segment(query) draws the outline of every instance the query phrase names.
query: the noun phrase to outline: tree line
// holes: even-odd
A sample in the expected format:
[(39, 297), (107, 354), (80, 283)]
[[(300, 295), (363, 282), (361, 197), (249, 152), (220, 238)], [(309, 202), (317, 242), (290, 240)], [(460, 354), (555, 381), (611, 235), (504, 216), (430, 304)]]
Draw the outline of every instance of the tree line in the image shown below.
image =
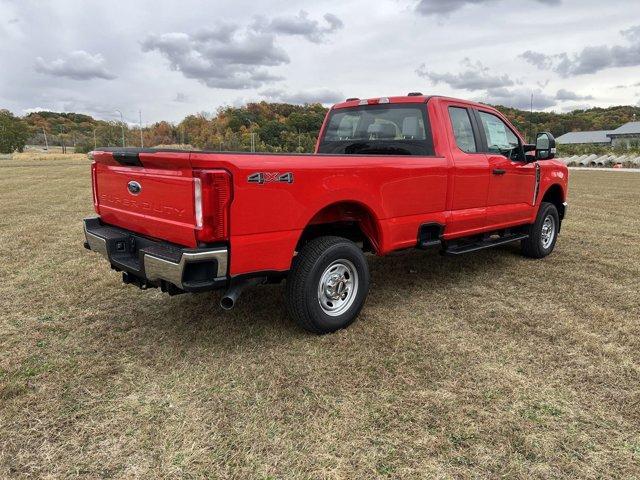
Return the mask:
[[(88, 115), (73, 113), (48, 112), (44, 111), (31, 113), (21, 118), (15, 116), (7, 110), (0, 110), (0, 153), (9, 153), (22, 150), (27, 145), (74, 147), (76, 152), (87, 152), (97, 147), (122, 146), (123, 138), (126, 146), (182, 146), (189, 148), (219, 151), (312, 152), (327, 109), (319, 104), (297, 105), (282, 103), (256, 102), (240, 107), (222, 107), (214, 113), (201, 113), (188, 116), (178, 123), (162, 121), (141, 128), (121, 122), (98, 120)], [(531, 142), (537, 131), (549, 131), (556, 136), (572, 131), (599, 130), (613, 129), (640, 116), (640, 107), (620, 106), (605, 108), (592, 108), (564, 113), (544, 112), (529, 112), (508, 107), (497, 106)]]

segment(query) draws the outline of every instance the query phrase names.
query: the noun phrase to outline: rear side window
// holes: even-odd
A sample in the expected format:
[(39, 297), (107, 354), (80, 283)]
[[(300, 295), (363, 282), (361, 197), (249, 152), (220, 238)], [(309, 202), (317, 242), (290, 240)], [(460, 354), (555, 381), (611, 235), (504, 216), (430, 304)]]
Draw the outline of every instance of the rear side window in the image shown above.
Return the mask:
[(469, 153), (474, 153), (478, 151), (476, 140), (474, 135), (470, 117), (467, 109), (458, 107), (449, 107), (449, 113), (457, 146), (463, 151)]
[(429, 156), (434, 155), (433, 143), (426, 113), (426, 104), (405, 104), (369, 105), (335, 110), (331, 112), (320, 144), (319, 153), (346, 154), (386, 155), (418, 155)]

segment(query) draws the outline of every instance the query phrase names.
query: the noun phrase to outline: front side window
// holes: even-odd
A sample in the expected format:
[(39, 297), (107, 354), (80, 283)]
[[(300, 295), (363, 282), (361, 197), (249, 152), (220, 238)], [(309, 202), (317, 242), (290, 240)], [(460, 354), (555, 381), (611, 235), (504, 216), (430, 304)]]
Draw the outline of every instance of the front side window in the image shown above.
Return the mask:
[(454, 107), (449, 107), (449, 114), (457, 146), (463, 151), (469, 153), (473, 153), (477, 152), (477, 145), (468, 111), (466, 108)]
[(520, 154), (520, 141), (514, 132), (498, 117), (489, 113), (480, 111), (479, 114), (486, 137), (488, 150), (491, 153), (501, 154), (510, 158), (516, 159)]
[(394, 155), (433, 155), (433, 144), (426, 114), (426, 104), (403, 105), (371, 105), (335, 110), (331, 112), (325, 131), (320, 143), (319, 153), (345, 154)]

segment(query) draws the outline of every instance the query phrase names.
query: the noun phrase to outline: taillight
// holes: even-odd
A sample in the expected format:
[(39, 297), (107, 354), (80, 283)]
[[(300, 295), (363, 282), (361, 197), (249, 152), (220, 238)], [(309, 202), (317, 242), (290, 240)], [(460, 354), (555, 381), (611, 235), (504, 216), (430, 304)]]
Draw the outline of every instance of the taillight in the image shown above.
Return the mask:
[(194, 194), (194, 212), (196, 227), (196, 237), (198, 241), (207, 243), (225, 240), (229, 238), (229, 211), (232, 195), (231, 175), (223, 170), (193, 170)]
[(91, 164), (92, 189), (93, 203), (95, 212), (99, 214), (98, 208), (98, 204), (97, 181), (97, 168), (96, 163), (94, 160)]

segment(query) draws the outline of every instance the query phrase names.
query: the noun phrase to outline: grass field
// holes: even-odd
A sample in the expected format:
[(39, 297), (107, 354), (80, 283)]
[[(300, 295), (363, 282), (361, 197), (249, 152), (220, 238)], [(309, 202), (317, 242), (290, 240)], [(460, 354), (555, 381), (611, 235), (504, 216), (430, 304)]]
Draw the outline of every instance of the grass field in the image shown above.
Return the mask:
[(235, 311), (222, 313), (215, 294), (169, 296), (124, 285), (100, 257), (82, 248), (81, 218), (92, 213), (89, 171), (87, 160), (72, 157), (55, 160), (22, 159), (0, 162), (0, 477), (63, 478), (393, 478), (640, 478), (640, 174), (608, 172), (571, 172), (570, 212), (553, 255), (539, 262), (523, 259), (512, 246), (456, 258), (415, 251), (386, 258), (370, 258), (373, 286), (360, 320), (348, 329), (322, 338), (305, 334), (284, 316), (282, 285), (261, 287), (246, 292)]

